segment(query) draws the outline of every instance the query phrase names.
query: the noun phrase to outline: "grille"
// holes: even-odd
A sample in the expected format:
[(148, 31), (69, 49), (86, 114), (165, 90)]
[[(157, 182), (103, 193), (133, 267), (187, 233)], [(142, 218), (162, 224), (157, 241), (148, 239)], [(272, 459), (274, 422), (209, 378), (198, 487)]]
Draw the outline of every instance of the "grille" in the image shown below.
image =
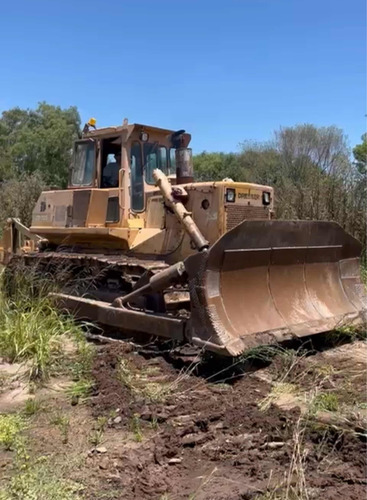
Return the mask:
[(228, 231), (236, 226), (244, 220), (253, 219), (269, 219), (269, 207), (249, 206), (244, 206), (232, 204), (230, 206), (229, 204), (225, 206), (226, 212), (226, 230)]

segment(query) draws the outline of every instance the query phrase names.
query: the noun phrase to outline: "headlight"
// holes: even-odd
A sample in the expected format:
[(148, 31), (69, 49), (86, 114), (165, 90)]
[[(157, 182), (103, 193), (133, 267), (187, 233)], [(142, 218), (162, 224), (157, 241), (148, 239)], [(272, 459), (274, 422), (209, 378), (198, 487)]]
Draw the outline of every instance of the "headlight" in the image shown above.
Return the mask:
[(263, 204), (265, 205), (269, 205), (271, 201), (271, 193), (269, 192), (263, 192), (263, 197), (262, 195), (263, 200)]
[(226, 201), (229, 202), (235, 202), (235, 200), (236, 194), (235, 189), (231, 188), (227, 188), (226, 191)]

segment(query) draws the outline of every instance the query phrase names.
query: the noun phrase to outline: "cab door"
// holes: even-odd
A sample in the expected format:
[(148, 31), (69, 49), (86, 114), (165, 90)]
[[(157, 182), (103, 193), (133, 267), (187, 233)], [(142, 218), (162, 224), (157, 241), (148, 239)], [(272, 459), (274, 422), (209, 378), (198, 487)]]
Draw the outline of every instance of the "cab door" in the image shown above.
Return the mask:
[(69, 188), (79, 188), (94, 187), (96, 180), (96, 144), (93, 139), (88, 139), (75, 142), (74, 149), (73, 161), (69, 179)]

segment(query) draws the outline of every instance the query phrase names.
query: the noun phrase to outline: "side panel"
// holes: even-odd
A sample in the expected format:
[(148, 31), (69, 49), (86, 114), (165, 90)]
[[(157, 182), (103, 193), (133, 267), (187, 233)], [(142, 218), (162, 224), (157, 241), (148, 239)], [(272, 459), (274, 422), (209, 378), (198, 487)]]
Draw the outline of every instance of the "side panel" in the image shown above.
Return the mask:
[(72, 227), (86, 227), (86, 224), (88, 213), (91, 197), (91, 190), (81, 190), (79, 191), (74, 191), (73, 194), (72, 217)]
[(90, 201), (90, 205), (86, 222), (87, 227), (97, 226), (101, 226), (103, 227), (106, 223), (107, 213), (107, 209), (109, 197), (108, 191), (104, 190), (92, 190), (91, 195)]
[(32, 214), (32, 227), (67, 227), (72, 222), (67, 219), (71, 217), (71, 208), (73, 204), (73, 195), (74, 191), (68, 190), (56, 191), (42, 192), (37, 202)]

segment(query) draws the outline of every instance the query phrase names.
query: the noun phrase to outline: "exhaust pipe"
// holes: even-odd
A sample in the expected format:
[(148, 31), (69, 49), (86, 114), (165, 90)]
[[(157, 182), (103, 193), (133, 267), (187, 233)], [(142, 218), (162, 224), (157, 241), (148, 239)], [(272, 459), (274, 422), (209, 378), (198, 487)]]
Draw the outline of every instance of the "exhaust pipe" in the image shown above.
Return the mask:
[(176, 184), (181, 184), (192, 183), (194, 180), (193, 166), (192, 149), (190, 148), (181, 147), (176, 149), (175, 153), (176, 165)]

